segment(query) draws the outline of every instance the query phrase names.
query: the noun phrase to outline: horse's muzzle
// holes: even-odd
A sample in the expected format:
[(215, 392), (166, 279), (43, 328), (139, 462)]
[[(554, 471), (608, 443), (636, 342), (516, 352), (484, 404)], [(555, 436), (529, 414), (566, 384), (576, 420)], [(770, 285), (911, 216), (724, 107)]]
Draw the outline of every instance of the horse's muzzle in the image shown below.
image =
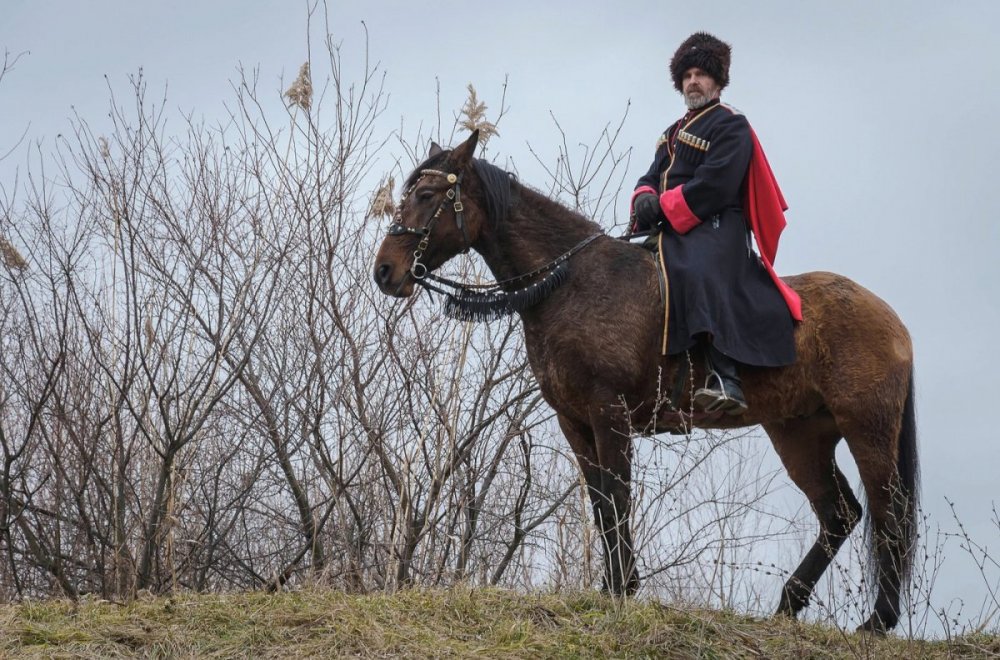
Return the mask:
[[(383, 262), (376, 264), (374, 271), (374, 278), (381, 291), (385, 294), (397, 297), (408, 297), (413, 294), (414, 286), (413, 280), (409, 275), (408, 271), (399, 271), (393, 267), (392, 263)], [(401, 276), (396, 275), (401, 272)]]

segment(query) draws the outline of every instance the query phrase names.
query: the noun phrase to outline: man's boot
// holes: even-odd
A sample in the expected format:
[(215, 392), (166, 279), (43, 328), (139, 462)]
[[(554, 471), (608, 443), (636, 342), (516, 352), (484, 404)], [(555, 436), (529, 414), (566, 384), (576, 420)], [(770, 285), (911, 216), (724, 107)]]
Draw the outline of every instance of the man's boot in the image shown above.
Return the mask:
[(711, 413), (720, 412), (731, 415), (738, 415), (744, 413), (748, 408), (741, 387), (741, 382), (737, 372), (736, 361), (719, 351), (713, 345), (709, 345), (705, 347), (706, 369), (706, 379), (705, 386), (694, 393), (694, 403), (705, 412)]

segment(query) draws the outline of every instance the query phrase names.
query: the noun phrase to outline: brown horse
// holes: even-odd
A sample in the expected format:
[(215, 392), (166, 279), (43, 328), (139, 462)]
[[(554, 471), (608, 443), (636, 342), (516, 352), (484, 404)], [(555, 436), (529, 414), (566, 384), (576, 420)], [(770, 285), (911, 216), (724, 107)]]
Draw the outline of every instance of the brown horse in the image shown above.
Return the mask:
[(897, 625), (901, 591), (908, 581), (915, 538), (918, 468), (914, 410), (911, 338), (889, 305), (854, 282), (835, 274), (818, 272), (784, 278), (801, 295), (804, 319), (796, 328), (797, 363), (784, 368), (743, 368), (741, 374), (749, 410), (741, 416), (682, 415), (692, 407), (687, 388), (673, 405), (662, 397), (683, 366), (691, 363), (695, 382), (705, 377), (699, 360), (660, 357), (663, 315), (655, 263), (642, 248), (604, 235), (596, 223), (519, 183), (505, 171), (473, 157), (478, 135), (449, 151), (433, 145), (428, 159), (409, 176), (404, 196), (376, 258), (374, 276), (383, 293), (409, 297), (418, 283), (439, 290), (450, 282), (433, 276), (434, 269), (470, 246), (481, 255), (501, 286), (495, 291), (461, 290), (449, 300), (453, 310), (470, 318), (515, 311), (522, 318), (529, 361), (544, 397), (554, 410), (589, 486), (595, 519), (604, 539), (605, 588), (616, 594), (632, 594), (638, 586), (630, 528), (631, 436), (673, 428), (684, 420), (702, 428), (731, 428), (762, 424), (792, 480), (808, 497), (820, 524), (818, 538), (783, 588), (776, 612), (793, 616), (806, 606), (814, 586), (858, 521), (863, 509), (835, 462), (835, 447), (844, 438), (856, 462), (867, 497), (873, 575), (878, 591), (873, 613), (860, 628), (880, 632)]

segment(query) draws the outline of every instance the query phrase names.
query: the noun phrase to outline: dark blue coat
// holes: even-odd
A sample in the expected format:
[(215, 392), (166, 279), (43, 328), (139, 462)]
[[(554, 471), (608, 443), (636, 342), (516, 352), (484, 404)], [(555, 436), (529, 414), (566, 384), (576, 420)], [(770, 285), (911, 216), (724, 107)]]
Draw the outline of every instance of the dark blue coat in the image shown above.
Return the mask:
[(744, 116), (715, 100), (706, 107), (686, 114), (660, 137), (650, 169), (637, 181), (636, 192), (654, 192), (660, 196), (660, 206), (667, 220), (663, 242), (670, 287), (670, 327), (668, 331), (668, 353), (675, 354), (694, 348), (700, 335), (708, 333), (719, 350), (742, 363), (759, 366), (784, 366), (795, 361), (793, 321), (784, 299), (755, 252), (743, 207), (747, 174), (754, 147), (750, 126)]

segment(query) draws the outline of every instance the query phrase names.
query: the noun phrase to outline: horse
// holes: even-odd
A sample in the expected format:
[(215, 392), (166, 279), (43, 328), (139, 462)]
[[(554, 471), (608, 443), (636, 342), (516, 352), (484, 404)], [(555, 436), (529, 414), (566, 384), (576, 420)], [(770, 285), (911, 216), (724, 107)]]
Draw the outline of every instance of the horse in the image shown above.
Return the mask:
[[(886, 302), (846, 277), (827, 272), (812, 272), (782, 278), (801, 298), (803, 319), (795, 327), (796, 362), (783, 368), (740, 367), (748, 410), (736, 416), (693, 412), (690, 390), (664, 405), (663, 383), (679, 382), (704, 378), (704, 366), (683, 356), (663, 356), (661, 349), (664, 315), (656, 264), (641, 246), (606, 235), (596, 223), (527, 186), (496, 166), (474, 156), (479, 134), (475, 133), (450, 151), (432, 143), (427, 159), (410, 174), (390, 227), (377, 252), (373, 275), (382, 293), (403, 298), (413, 295), (416, 284), (447, 293), (451, 312), (469, 319), (514, 312), (520, 316), (530, 368), (576, 457), (590, 495), (595, 522), (604, 540), (603, 589), (621, 597), (634, 594), (639, 584), (630, 528), (632, 437), (677, 427), (681, 423), (714, 430), (762, 425), (791, 480), (807, 497), (819, 523), (818, 537), (782, 588), (775, 614), (795, 617), (807, 606), (814, 587), (861, 518), (863, 509), (836, 463), (835, 448), (845, 439), (859, 471), (867, 501), (866, 523), (870, 573), (877, 590), (872, 614), (858, 629), (882, 634), (899, 623), (900, 597), (910, 578), (916, 537), (919, 468), (916, 439), (912, 344), (906, 327)], [(499, 286), (479, 292), (433, 274), (447, 260), (471, 248), (480, 254)]]

